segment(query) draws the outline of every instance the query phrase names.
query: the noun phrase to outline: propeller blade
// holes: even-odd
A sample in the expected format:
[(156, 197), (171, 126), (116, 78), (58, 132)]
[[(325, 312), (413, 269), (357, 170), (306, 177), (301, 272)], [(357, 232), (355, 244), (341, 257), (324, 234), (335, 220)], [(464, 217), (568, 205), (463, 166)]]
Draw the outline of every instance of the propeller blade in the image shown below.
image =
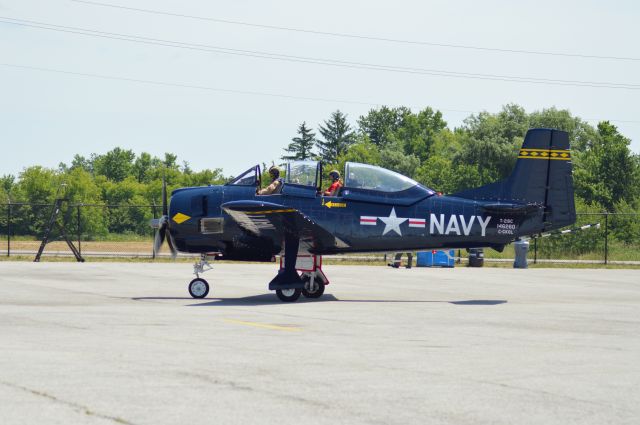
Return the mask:
[(170, 232), (167, 232), (167, 241), (171, 254), (172, 259), (176, 259), (178, 252), (175, 246), (175, 243), (172, 236)]
[(161, 220), (161, 224), (160, 226), (157, 230), (155, 234), (153, 248), (154, 258), (159, 253), (162, 245), (165, 239), (166, 227)]
[(162, 186), (162, 215), (164, 216), (168, 216), (168, 210), (167, 193), (167, 189), (165, 177), (163, 175)]

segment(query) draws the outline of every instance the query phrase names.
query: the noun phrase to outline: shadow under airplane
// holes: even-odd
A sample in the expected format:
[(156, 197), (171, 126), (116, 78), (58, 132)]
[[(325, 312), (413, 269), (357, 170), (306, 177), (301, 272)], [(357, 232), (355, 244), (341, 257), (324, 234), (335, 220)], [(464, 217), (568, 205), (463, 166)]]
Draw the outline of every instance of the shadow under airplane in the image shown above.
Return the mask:
[[(457, 301), (437, 300), (378, 300), (356, 299), (338, 299), (332, 294), (325, 294), (321, 299), (311, 299), (301, 298), (299, 302), (312, 302), (316, 303), (321, 302), (365, 303), (407, 303), (411, 304), (420, 303), (447, 303), (456, 305), (471, 306), (489, 306), (503, 304), (507, 303), (507, 300), (461, 300)], [(208, 302), (186, 305), (192, 307), (217, 306), (252, 306), (281, 304), (278, 300), (272, 297), (270, 293), (258, 295), (238, 298), (210, 298)], [(186, 297), (135, 297), (131, 300), (138, 301), (169, 300), (193, 300), (192, 298)]]

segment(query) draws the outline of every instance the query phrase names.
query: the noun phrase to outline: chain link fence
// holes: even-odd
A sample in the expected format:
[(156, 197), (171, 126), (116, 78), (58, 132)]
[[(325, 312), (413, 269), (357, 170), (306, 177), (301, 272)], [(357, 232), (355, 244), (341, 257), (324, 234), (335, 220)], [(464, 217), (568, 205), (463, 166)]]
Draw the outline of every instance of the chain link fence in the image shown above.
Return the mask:
[[(153, 257), (154, 230), (149, 226), (150, 219), (160, 214), (161, 207), (153, 205), (115, 205), (73, 204), (63, 203), (57, 216), (44, 252), (44, 256), (71, 256), (72, 254), (63, 238), (63, 231), (84, 257)], [(55, 208), (55, 204), (37, 204), (13, 203), (0, 205), (0, 255), (13, 256), (35, 256)]]
[[(72, 256), (71, 252), (62, 238), (62, 229), (66, 230), (68, 238), (72, 240), (84, 257), (152, 258), (153, 254), (153, 243), (154, 231), (149, 225), (150, 219), (161, 215), (161, 207), (154, 205), (108, 205), (63, 203), (44, 253), (45, 256)], [(530, 262), (564, 261), (574, 261), (590, 263), (640, 263), (640, 213), (577, 213), (577, 223), (567, 230), (537, 237), (530, 240)], [(48, 225), (54, 205), (48, 204), (10, 203), (0, 205), (0, 255), (11, 256), (35, 256)], [(502, 253), (485, 250), (487, 261), (514, 259), (513, 247), (507, 246)]]
[(538, 238), (533, 241), (534, 262), (539, 258), (544, 260), (565, 259), (574, 259), (584, 261), (597, 261), (605, 264), (612, 263), (640, 262), (640, 213), (583, 213), (579, 215), (571, 233), (560, 233)]

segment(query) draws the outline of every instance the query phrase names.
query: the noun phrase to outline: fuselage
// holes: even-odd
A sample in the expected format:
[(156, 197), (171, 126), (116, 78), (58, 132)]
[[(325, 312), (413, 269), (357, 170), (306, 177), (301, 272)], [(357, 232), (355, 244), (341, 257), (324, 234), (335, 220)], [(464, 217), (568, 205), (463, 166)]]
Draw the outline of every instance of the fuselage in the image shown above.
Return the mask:
[[(314, 254), (413, 250), (442, 248), (501, 247), (520, 236), (536, 233), (542, 220), (542, 211), (513, 214), (488, 208), (489, 203), (450, 196), (441, 196), (421, 186), (417, 186), (402, 193), (383, 196), (366, 191), (345, 189), (340, 197), (327, 197), (318, 195), (315, 189), (291, 185), (280, 194), (259, 196), (255, 194), (255, 187), (226, 185), (179, 189), (173, 192), (170, 205), (170, 230), (180, 251), (193, 253), (218, 252), (231, 254), (238, 259), (265, 260), (282, 251), (281, 245), (247, 235), (223, 212), (221, 205), (230, 201), (251, 200), (286, 206), (297, 210), (344, 242), (347, 246), (327, 248)], [(172, 218), (177, 216), (187, 219), (179, 223)]]

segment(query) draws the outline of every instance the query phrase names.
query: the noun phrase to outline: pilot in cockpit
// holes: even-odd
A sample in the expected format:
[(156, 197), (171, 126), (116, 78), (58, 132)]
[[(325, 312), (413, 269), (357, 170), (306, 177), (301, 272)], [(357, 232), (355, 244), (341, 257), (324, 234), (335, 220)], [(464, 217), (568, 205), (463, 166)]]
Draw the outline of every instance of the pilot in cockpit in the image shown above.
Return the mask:
[(328, 189), (324, 192), (324, 196), (338, 196), (338, 194), (343, 185), (340, 179), (340, 173), (336, 170), (332, 170), (329, 174), (330, 178), (332, 179), (332, 183)]
[(280, 177), (280, 172), (277, 166), (272, 166), (269, 170), (270, 177), (273, 179), (270, 185), (264, 188), (257, 191), (257, 195), (267, 195), (277, 193), (282, 189), (283, 181)]

